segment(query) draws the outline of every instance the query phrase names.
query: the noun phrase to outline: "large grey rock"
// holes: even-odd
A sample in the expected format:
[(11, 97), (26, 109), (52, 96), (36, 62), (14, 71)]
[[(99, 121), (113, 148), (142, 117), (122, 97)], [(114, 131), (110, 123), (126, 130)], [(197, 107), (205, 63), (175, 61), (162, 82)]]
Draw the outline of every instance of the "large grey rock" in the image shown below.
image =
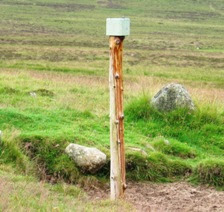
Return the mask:
[(80, 167), (83, 171), (93, 173), (97, 172), (100, 168), (104, 166), (106, 162), (106, 155), (102, 152), (96, 148), (92, 148), (83, 146), (76, 144), (71, 143), (66, 147), (65, 152), (74, 160), (78, 167)]
[(193, 102), (187, 90), (180, 84), (171, 83), (162, 88), (153, 98), (151, 101), (151, 103), (157, 110), (162, 111), (171, 111), (180, 108), (185, 108), (190, 110), (194, 110), (195, 107)]

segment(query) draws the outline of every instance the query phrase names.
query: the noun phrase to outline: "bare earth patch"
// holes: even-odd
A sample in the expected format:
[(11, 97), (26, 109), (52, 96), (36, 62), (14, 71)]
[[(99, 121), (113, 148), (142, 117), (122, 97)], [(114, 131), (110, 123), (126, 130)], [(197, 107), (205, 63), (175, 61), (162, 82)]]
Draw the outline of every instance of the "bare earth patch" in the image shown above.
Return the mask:
[[(185, 182), (172, 183), (168, 184), (137, 183), (132, 182), (128, 184), (128, 188), (126, 192), (126, 200), (134, 205), (137, 211), (158, 212), (197, 212), (201, 211), (206, 212), (210, 212), (214, 211), (223, 212), (224, 210), (224, 191), (217, 191), (214, 189), (203, 186), (199, 186), (195, 187)], [(98, 189), (89, 191), (88, 192), (91, 197), (91, 199), (95, 200), (104, 198), (108, 198), (109, 194), (109, 188), (106, 190), (102, 190)]]

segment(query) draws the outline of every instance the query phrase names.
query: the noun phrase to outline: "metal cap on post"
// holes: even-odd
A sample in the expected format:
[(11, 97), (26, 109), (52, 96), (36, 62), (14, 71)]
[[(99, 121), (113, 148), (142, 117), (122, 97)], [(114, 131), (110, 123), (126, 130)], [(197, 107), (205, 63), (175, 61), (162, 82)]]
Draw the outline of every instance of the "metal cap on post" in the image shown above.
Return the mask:
[(106, 23), (106, 35), (109, 36), (125, 36), (130, 35), (130, 19), (128, 18), (107, 18)]
[(110, 98), (110, 148), (111, 158), (110, 179), (111, 199), (114, 200), (124, 196), (124, 192), (126, 188), (125, 156), (124, 139), (124, 122), (123, 99), (123, 82), (122, 61), (123, 43), (125, 36), (130, 34), (130, 18), (108, 18), (106, 21), (106, 35), (111, 37), (109, 38), (110, 50), (110, 61), (109, 76)]

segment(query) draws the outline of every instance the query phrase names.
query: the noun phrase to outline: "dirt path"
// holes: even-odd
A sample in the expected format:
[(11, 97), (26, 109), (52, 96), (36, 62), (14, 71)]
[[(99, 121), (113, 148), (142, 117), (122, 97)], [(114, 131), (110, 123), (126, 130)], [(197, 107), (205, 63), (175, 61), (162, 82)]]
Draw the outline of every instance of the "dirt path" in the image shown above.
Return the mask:
[[(195, 187), (185, 182), (180, 182), (176, 183), (164, 184), (140, 183), (129, 183), (128, 188), (126, 192), (126, 200), (131, 203), (136, 207), (137, 211), (158, 212), (214, 212), (212, 211), (224, 212), (224, 191), (217, 191), (213, 189), (202, 186)], [(94, 199), (101, 199), (108, 198), (109, 188), (105, 190), (93, 190), (88, 192), (90, 196)]]

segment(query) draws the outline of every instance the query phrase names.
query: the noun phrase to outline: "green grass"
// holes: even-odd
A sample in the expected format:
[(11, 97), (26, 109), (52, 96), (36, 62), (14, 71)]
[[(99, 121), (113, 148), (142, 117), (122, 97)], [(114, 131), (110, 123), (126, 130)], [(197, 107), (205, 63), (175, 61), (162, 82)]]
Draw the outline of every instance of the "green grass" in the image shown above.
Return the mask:
[(137, 153), (127, 154), (127, 176), (129, 179), (140, 180), (144, 180), (156, 182), (171, 182), (175, 180), (177, 180), (184, 177), (188, 175), (192, 172), (192, 167), (188, 164), (178, 159), (172, 159), (163, 154), (159, 152), (152, 152), (146, 157), (142, 157), (142, 155)]
[(153, 140), (153, 147), (157, 150), (169, 155), (171, 155), (185, 159), (190, 158), (195, 158), (196, 156), (196, 151), (194, 148), (188, 147), (190, 146), (186, 143), (182, 143), (176, 140), (167, 140), (162, 137), (158, 137), (160, 138), (156, 138), (154, 142)]
[[(224, 33), (223, 29), (224, 13), (224, 4), (222, 0), (171, 0), (111, 1), (69, 0), (1, 0), (0, 6), (0, 128), (3, 132), (0, 151), (0, 165), (13, 167), (18, 173), (22, 173), (53, 182), (62, 182), (86, 184), (98, 181), (109, 181), (109, 123), (108, 110), (109, 100), (108, 77), (108, 39), (105, 35), (105, 21), (107, 17), (115, 17), (126, 16), (131, 18), (131, 35), (125, 39), (124, 60), (125, 139), (127, 156), (127, 176), (129, 180), (147, 180), (159, 182), (168, 182), (183, 179), (223, 188), (224, 132)], [(196, 110), (191, 112), (180, 110), (169, 113), (159, 113), (150, 106), (150, 99), (165, 83), (176, 82), (184, 84), (190, 92), (196, 105)], [(71, 142), (89, 146), (95, 146), (107, 154), (108, 158), (107, 165), (94, 176), (81, 173), (72, 160), (64, 153), (64, 149)], [(74, 187), (65, 188), (63, 183), (52, 188), (51, 193), (56, 191), (66, 198), (78, 194)], [(36, 209), (37, 200), (35, 195), (34, 206), (29, 206), (25, 199), (24, 208), (32, 207)], [(47, 210), (55, 200), (50, 200), (49, 205), (42, 205), (40, 209)], [(17, 206), (22, 200), (15, 200), (11, 202)], [(66, 206), (61, 203), (60, 209)]]
[[(174, 138), (193, 147), (196, 146), (200, 150), (204, 151), (213, 155), (222, 155), (223, 149), (223, 130), (224, 118), (223, 113), (218, 112), (215, 108), (199, 106), (194, 112), (190, 112), (183, 110), (178, 110), (168, 113), (161, 113), (153, 109), (149, 104), (149, 99), (146, 97), (142, 97), (142, 98), (135, 100), (127, 107), (126, 114), (129, 115), (130, 113), (130, 120), (141, 132), (141, 133), (150, 138), (160, 135), (169, 138)], [(188, 150), (185, 144), (178, 144), (172, 140), (171, 145), (181, 148), (183, 153)], [(159, 141), (158, 143), (154, 142), (154, 145), (161, 149)], [(172, 146), (171, 149), (168, 146), (165, 151), (172, 151)]]
[[(149, 102), (149, 98), (145, 97), (131, 101), (126, 107), (126, 128), (127, 164), (127, 174), (129, 179), (159, 181), (170, 181), (194, 174), (194, 167), (198, 167), (202, 160), (218, 159), (222, 160), (224, 148), (223, 144), (224, 120), (224, 116), (212, 108), (198, 108), (193, 112), (181, 111), (183, 110), (166, 113), (160, 113), (151, 108)], [(82, 144), (88, 146), (95, 146), (104, 151), (109, 158), (109, 119), (105, 116), (97, 116), (88, 112), (80, 112), (73, 110), (65, 109), (50, 111), (35, 109), (27, 109), (23, 112), (13, 109), (8, 108), (0, 110), (0, 115), (2, 122), (0, 125), (2, 130), (6, 132), (6, 137), (3, 137), (2, 145), (4, 150), (1, 154), (1, 159), (2, 163), (15, 164), (25, 172), (29, 171), (29, 159), (42, 171), (33, 170), (43, 179), (47, 175), (54, 176), (54, 180), (63, 179), (67, 182), (79, 183), (80, 179), (85, 178), (75, 166), (71, 159), (64, 152), (65, 147), (71, 142)], [(98, 174), (99, 177), (109, 177), (109, 166), (105, 166)], [(148, 156), (143, 155), (128, 148), (140, 148), (147, 152)], [(14, 134), (15, 138), (7, 138), (10, 134)], [(199, 182), (204, 180), (198, 177)]]
[(196, 179), (200, 182), (204, 183), (205, 184), (213, 185), (219, 187), (224, 188), (224, 161), (220, 159), (215, 159), (209, 160), (207, 159), (198, 164), (195, 171)]
[[(167, 157), (177, 162), (180, 161), (191, 166), (191, 172), (201, 176), (197, 178), (199, 182), (206, 182), (210, 184), (223, 187), (222, 180), (218, 180), (223, 177), (223, 171), (224, 167), (222, 162), (223, 158), (224, 148), (223, 144), (224, 120), (223, 112), (219, 113), (214, 107), (199, 107), (193, 112), (189, 112), (184, 110), (175, 111), (168, 113), (160, 113), (154, 110), (149, 104), (149, 98), (145, 97), (135, 100), (128, 105), (126, 109), (126, 113), (131, 126), (136, 129), (148, 138), (148, 142), (154, 149), (154, 151), (163, 153)], [(216, 177), (216, 166), (219, 166), (219, 171)], [(154, 169), (150, 168), (151, 169), (145, 169), (149, 172)], [(205, 159), (208, 163), (207, 165), (206, 162), (202, 163)], [(205, 178), (207, 174), (209, 178)], [(195, 172), (194, 167), (197, 167)], [(210, 171), (213, 169), (214, 167), (214, 171)]]

